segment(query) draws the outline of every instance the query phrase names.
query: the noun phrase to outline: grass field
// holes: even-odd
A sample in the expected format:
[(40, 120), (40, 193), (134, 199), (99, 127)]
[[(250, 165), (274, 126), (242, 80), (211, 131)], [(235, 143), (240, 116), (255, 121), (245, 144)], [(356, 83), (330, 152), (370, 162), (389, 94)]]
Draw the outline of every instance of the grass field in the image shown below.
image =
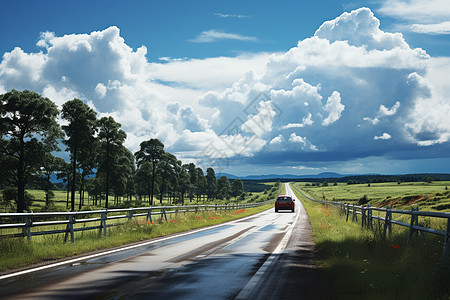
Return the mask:
[(438, 181), (430, 183), (419, 182), (409, 183), (380, 183), (362, 184), (347, 185), (346, 183), (339, 183), (335, 186), (331, 184), (327, 186), (312, 186), (308, 183), (297, 183), (295, 184), (315, 199), (323, 200), (340, 201), (356, 204), (358, 200), (366, 195), (373, 206), (377, 206), (382, 207), (388, 205), (398, 208), (410, 209), (412, 207), (418, 207), (422, 210), (433, 211), (450, 211), (450, 190), (446, 189), (450, 187), (450, 182), (446, 181)]
[[(318, 263), (330, 279), (335, 287), (335, 299), (450, 299), (450, 262), (442, 261), (442, 237), (427, 235), (426, 241), (419, 238), (410, 246), (406, 247), (407, 231), (401, 227), (393, 226), (392, 236), (388, 239), (382, 239), (382, 226), (375, 226), (375, 230), (361, 229), (361, 223), (347, 222), (337, 207), (330, 205), (325, 205), (308, 200), (298, 195), (307, 210), (313, 230), (313, 235), (318, 253)], [(295, 183), (296, 187), (304, 188), (304, 184)]]
[[(244, 199), (237, 197), (231, 197), (228, 199), (213, 199), (207, 200), (207, 195), (202, 195), (197, 202), (197, 196), (193, 196), (192, 202), (188, 196), (185, 197), (185, 205), (204, 204), (219, 204), (242, 203), (263, 202), (261, 199), (269, 197), (274, 199), (278, 196), (277, 192), (278, 188), (274, 187), (275, 183), (266, 183), (268, 190), (269, 191), (246, 193)], [(51, 205), (48, 207), (45, 206), (45, 192), (42, 190), (33, 190), (27, 189), (27, 192), (32, 195), (34, 199), (28, 210), (35, 212), (50, 211), (70, 211), (70, 202), (69, 204), (69, 208), (67, 208), (67, 195), (65, 191), (53, 191), (54, 196), (51, 200)], [(148, 199), (140, 200), (136, 197), (132, 197), (132, 201), (128, 201), (125, 199), (121, 199), (117, 205), (114, 205), (114, 199), (111, 195), (109, 198), (109, 208), (117, 208), (140, 207), (149, 206)], [(81, 210), (92, 210), (104, 208), (104, 199), (98, 205), (94, 205), (92, 201), (88, 199), (88, 194), (86, 191), (85, 195), (84, 204)], [(171, 199), (166, 196), (160, 204), (159, 195), (154, 197), (153, 205), (156, 206), (165, 205), (181, 205), (181, 203), (174, 203), (174, 198)], [(16, 211), (14, 202), (8, 205), (4, 204), (0, 206), (0, 212), (14, 212)], [(76, 192), (75, 206), (75, 210), (79, 210), (79, 194)]]
[[(109, 228), (107, 236), (102, 236), (95, 230), (79, 232), (75, 233), (75, 244), (69, 243), (64, 243), (64, 234), (57, 234), (41, 236), (33, 236), (30, 243), (24, 238), (0, 238), (0, 273), (9, 270), (27, 266), (45, 261), (50, 261), (93, 251), (115, 247), (130, 243), (144, 240), (225, 222), (250, 215), (273, 207), (272, 203), (260, 207), (226, 211), (218, 211), (191, 213), (169, 214), (167, 222), (155, 216), (152, 223), (148, 222), (145, 217), (135, 218), (123, 225)], [(272, 199), (285, 191), (282, 185), (276, 188), (272, 188), (270, 192), (254, 193), (245, 198), (242, 202), (261, 202)], [(3, 229), (0, 234), (12, 233), (12, 229)], [(30, 191), (39, 197), (40, 191)], [(56, 226), (45, 228), (45, 230), (54, 230)], [(32, 230), (43, 230), (43, 228), (32, 228)], [(65, 208), (65, 204), (61, 203), (61, 207)], [(80, 223), (75, 226), (82, 226)]]

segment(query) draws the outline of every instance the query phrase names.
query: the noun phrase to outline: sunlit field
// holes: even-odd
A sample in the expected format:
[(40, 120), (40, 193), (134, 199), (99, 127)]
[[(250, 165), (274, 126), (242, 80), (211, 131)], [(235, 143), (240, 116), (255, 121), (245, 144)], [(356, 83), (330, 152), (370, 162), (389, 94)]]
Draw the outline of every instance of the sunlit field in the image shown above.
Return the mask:
[[(382, 233), (383, 227), (375, 222), (374, 230), (361, 229), (361, 224), (350, 221), (346, 222), (344, 214), (335, 206), (322, 204), (308, 200), (298, 195), (302, 201), (308, 213), (312, 227), (314, 240), (318, 254), (318, 264), (323, 268), (335, 287), (335, 296), (339, 299), (448, 299), (450, 295), (450, 285), (448, 281), (450, 277), (450, 262), (442, 261), (443, 237), (427, 235), (424, 241), (419, 235), (408, 248), (406, 244), (408, 232), (404, 227), (394, 226), (391, 237), (384, 239)], [(300, 185), (303, 190), (303, 184)]]
[(345, 183), (337, 183), (337, 185), (330, 183), (326, 186), (314, 186), (310, 183), (296, 183), (296, 186), (300, 188), (314, 198), (319, 200), (340, 201), (356, 204), (362, 197), (366, 196), (372, 205), (381, 207), (389, 205), (393, 207), (409, 209), (414, 206), (420, 208), (420, 210), (439, 211), (450, 211), (450, 182), (446, 181), (436, 181), (431, 183), (419, 182), (398, 184), (398, 182), (362, 184), (355, 184), (349, 185)]

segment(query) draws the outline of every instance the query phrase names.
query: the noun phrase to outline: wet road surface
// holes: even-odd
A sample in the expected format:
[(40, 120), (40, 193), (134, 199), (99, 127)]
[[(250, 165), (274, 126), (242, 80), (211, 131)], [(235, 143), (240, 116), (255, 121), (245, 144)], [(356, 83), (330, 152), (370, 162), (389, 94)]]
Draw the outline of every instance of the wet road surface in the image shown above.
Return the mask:
[[(329, 285), (314, 265), (313, 245), (307, 215), (298, 199), (295, 213), (286, 212), (276, 213), (271, 209), (260, 214), (197, 232), (156, 240), (150, 243), (127, 250), (79, 261), (70, 264), (0, 280), (0, 297), (14, 299), (203, 299), (207, 298), (220, 299), (298, 299), (299, 292), (298, 287), (305, 286), (300, 293), (318, 298), (328, 298), (330, 289)], [(287, 185), (287, 193), (291, 193), (290, 189)], [(318, 291), (312, 281), (317, 283)]]

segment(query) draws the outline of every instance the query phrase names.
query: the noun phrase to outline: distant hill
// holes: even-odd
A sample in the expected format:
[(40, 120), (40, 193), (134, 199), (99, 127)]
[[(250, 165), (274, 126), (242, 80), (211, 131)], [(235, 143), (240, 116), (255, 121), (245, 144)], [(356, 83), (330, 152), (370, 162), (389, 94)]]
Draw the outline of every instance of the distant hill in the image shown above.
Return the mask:
[(450, 181), (450, 174), (442, 173), (432, 173), (410, 174), (388, 175), (373, 174), (351, 175), (344, 175), (332, 172), (324, 172), (316, 175), (301, 175), (285, 174), (251, 175), (242, 177), (238, 177), (234, 175), (225, 173), (220, 173), (216, 174), (216, 177), (225, 176), (229, 179), (232, 180), (239, 178), (243, 180), (268, 181), (278, 180), (283, 181), (303, 181), (320, 182), (324, 181), (333, 182), (346, 182), (351, 181), (364, 183), (369, 182), (393, 182), (397, 181), (404, 182), (414, 182), (431, 180), (432, 181)]
[(315, 175), (302, 175), (284, 174), (282, 175), (278, 174), (258, 175), (252, 175), (240, 177), (231, 174), (225, 173), (217, 173), (216, 176), (218, 178), (222, 176), (226, 176), (229, 179), (233, 179), (231, 180), (238, 178), (245, 180), (257, 180), (280, 179), (307, 179), (312, 178), (316, 179), (325, 178), (341, 178), (349, 175), (343, 175), (338, 173), (330, 172), (325, 172)]

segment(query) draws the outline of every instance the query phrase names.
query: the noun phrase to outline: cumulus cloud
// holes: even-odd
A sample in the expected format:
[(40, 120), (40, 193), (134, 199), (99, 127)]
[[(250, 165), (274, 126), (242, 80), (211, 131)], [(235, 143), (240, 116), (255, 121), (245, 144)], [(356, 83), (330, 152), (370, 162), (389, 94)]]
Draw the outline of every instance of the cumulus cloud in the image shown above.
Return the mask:
[[(448, 89), (448, 60), (431, 58), (423, 49), (410, 47), (400, 33), (385, 32), (380, 29), (380, 22), (368, 8), (360, 8), (325, 22), (312, 37), (301, 40), (286, 52), (249, 54), (232, 57), (221, 57), (201, 59), (181, 59), (163, 58), (158, 62), (147, 62), (145, 45), (134, 50), (127, 45), (118, 28), (113, 26), (101, 31), (60, 36), (47, 32), (42, 34), (37, 44), (41, 51), (29, 54), (18, 48), (4, 54), (0, 66), (0, 91), (13, 89), (32, 89), (52, 99), (59, 105), (75, 97), (84, 100), (97, 110), (101, 116), (109, 114), (122, 124), (128, 136), (125, 145), (135, 152), (143, 140), (156, 137), (162, 140), (167, 149), (182, 158), (197, 162), (203, 166), (223, 160), (245, 158), (250, 162), (272, 163), (338, 160), (343, 161), (373, 156), (394, 155), (398, 149), (431, 148), (438, 144), (447, 147), (450, 136)], [(211, 31), (205, 35), (205, 39), (232, 38)]]
[(324, 110), (330, 115), (323, 120), (322, 125), (327, 126), (335, 122), (340, 118), (342, 111), (344, 111), (345, 106), (341, 103), (341, 98), (339, 92), (334, 91), (332, 95), (328, 98), (326, 105), (324, 106)]
[(384, 133), (380, 136), (376, 136), (375, 135), (374, 140), (386, 140), (391, 139), (391, 135), (387, 133)]

